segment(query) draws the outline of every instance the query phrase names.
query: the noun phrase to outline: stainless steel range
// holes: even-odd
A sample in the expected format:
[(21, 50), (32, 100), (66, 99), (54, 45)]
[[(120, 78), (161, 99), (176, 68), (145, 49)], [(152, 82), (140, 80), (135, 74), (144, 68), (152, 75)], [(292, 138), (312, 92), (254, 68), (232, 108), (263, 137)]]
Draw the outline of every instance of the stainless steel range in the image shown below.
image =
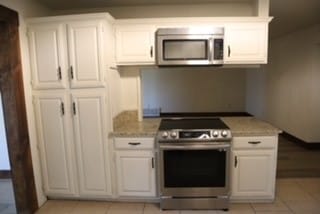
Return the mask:
[(229, 165), (231, 140), (232, 138), (230, 130), (219, 118), (187, 118), (182, 119), (162, 119), (157, 136), (157, 143), (159, 154), (159, 175), (160, 205), (161, 209), (223, 209), (225, 210), (229, 208)]

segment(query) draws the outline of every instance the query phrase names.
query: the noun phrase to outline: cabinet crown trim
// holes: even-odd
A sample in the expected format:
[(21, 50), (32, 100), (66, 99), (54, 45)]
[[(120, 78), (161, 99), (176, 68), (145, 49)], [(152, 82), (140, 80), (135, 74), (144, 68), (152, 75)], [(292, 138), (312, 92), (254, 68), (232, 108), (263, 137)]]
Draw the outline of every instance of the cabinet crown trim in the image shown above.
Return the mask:
[(67, 15), (51, 16), (39, 17), (27, 19), (27, 23), (30, 25), (31, 24), (36, 24), (43, 23), (60, 21), (65, 22), (80, 20), (87, 19), (107, 19), (105, 20), (112, 24), (116, 20), (108, 13), (86, 13), (88, 14), (83, 14)]

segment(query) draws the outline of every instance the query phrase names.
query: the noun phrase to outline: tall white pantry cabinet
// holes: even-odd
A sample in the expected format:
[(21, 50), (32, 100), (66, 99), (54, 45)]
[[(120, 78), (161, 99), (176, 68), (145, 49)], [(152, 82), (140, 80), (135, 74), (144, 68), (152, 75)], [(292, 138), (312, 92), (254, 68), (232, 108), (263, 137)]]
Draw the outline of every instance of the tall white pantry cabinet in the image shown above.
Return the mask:
[(33, 93), (33, 100), (37, 129), (38, 141), (43, 178), (44, 190), (47, 196), (57, 197), (104, 198), (111, 195), (111, 181), (108, 142), (108, 133), (111, 129), (111, 118), (108, 97), (108, 69), (112, 62), (111, 55), (108, 51), (113, 52), (113, 18), (105, 13), (95, 14), (75, 15), (39, 18), (28, 20), (28, 33)]

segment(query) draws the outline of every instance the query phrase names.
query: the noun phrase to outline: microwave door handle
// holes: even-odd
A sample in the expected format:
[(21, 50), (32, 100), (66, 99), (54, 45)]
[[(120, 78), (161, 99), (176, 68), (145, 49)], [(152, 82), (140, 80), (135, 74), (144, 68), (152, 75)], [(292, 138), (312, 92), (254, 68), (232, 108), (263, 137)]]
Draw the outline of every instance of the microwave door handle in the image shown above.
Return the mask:
[(213, 47), (214, 49), (214, 40), (215, 39), (211, 38), (209, 40), (209, 63), (212, 63), (213, 59), (214, 61), (214, 56), (212, 55), (214, 55), (213, 51), (214, 51)]

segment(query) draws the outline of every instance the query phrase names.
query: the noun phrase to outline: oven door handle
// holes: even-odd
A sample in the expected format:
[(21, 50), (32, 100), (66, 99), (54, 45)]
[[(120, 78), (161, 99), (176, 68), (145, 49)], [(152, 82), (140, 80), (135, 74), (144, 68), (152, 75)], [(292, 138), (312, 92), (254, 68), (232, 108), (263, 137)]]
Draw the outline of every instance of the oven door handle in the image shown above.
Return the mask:
[(174, 145), (170, 144), (172, 145), (159, 145), (159, 148), (162, 150), (178, 150), (176, 149), (183, 150), (206, 150), (213, 149), (218, 150), (222, 149), (222, 150), (230, 148), (230, 145), (226, 144), (208, 145)]

